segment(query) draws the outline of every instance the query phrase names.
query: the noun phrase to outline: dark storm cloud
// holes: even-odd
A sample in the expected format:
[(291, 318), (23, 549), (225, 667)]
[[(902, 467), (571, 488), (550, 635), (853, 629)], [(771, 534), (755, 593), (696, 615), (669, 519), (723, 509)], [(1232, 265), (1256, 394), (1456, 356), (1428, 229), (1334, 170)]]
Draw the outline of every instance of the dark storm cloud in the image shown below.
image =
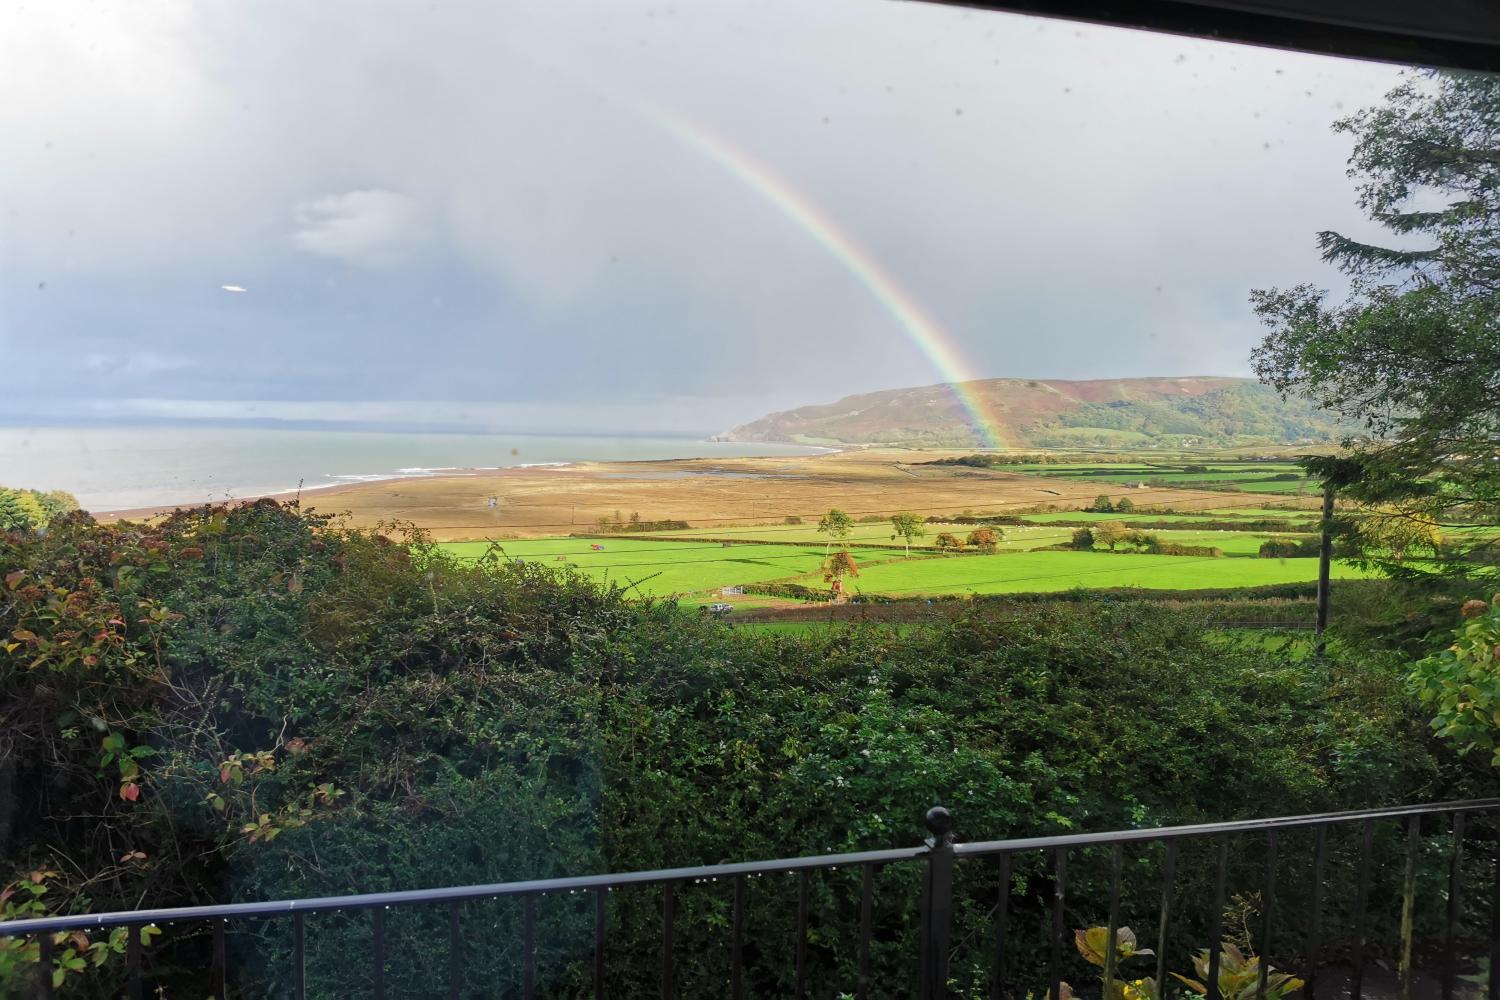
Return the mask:
[(360, 401), (512, 421), (524, 412), (571, 427), (628, 419), (712, 431), (772, 408), (943, 377), (850, 271), (756, 191), (639, 108), (656, 105), (717, 136), (791, 185), (877, 260), (956, 337), (980, 375), (1076, 377), (1243, 372), (1257, 330), (1244, 302), (1248, 287), (1326, 276), (1311, 240), (1316, 228), (1359, 229), (1333, 118), (1377, 99), (1396, 77), (1393, 68), (916, 4), (872, 2), (373, 4), (327, 0), (318, 4), (116, 6), (54, 3), (0, 13), (0, 220), (0, 341), (11, 390), (0, 417), (76, 406), (100, 413), (306, 412), (293, 407)]

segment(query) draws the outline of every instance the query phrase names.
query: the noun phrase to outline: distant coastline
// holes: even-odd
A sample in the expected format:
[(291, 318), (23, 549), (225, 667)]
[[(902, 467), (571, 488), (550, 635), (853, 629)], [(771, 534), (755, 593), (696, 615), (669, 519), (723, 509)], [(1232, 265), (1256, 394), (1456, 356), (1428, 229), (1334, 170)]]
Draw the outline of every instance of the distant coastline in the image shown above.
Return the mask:
[(150, 424), (0, 427), (0, 485), (73, 492), (86, 509), (99, 513), (158, 509), (267, 496), (284, 497), (303, 492), (327, 496), (352, 486), (427, 479), (482, 477), (517, 468), (548, 474), (584, 462), (798, 456), (821, 454), (829, 449), (795, 445), (711, 442), (699, 437), (658, 437), (638, 435), (424, 433)]

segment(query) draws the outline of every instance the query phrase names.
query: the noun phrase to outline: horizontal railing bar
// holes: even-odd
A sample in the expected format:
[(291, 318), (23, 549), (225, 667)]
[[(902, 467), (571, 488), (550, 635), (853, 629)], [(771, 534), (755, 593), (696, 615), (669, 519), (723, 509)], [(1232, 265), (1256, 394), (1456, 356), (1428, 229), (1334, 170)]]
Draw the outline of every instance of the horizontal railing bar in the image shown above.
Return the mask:
[(1283, 829), (1421, 815), (1500, 810), (1500, 799), (1485, 799), (1359, 810), (1122, 831), (1061, 835), (993, 841), (959, 843), (954, 846), (957, 855), (970, 856), (1106, 844), (1162, 841), (1175, 839)]
[(94, 927), (282, 916), (288, 914), (468, 900), (507, 896), (725, 878), (861, 865), (867, 863), (887, 864), (915, 860), (928, 854), (926, 845), (909, 848), (714, 865), (419, 890), (289, 900), (102, 913), (0, 921), (0, 937)]
[[(924, 858), (930, 850), (924, 845), (910, 848), (678, 868), (418, 890), (275, 901), (70, 915), (0, 922), (0, 937), (87, 928), (281, 916), (290, 914), (459, 901), (504, 896), (597, 889), (823, 869), (866, 864), (887, 864)], [(1430, 814), (1500, 810), (1500, 798), (1485, 799), (1134, 830), (1076, 834), (954, 844), (954, 851), (960, 857), (1105, 844), (1155, 841)]]

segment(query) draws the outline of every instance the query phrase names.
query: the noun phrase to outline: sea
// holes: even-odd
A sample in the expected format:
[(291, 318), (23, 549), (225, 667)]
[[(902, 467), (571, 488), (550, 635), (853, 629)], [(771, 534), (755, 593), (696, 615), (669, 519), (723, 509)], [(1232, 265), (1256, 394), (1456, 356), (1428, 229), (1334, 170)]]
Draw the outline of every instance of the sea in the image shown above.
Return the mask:
[(604, 436), (479, 433), (396, 433), (380, 431), (199, 426), (112, 426), (104, 427), (0, 427), (0, 485), (42, 490), (63, 489), (75, 495), (85, 509), (98, 512), (159, 505), (216, 502), (253, 496), (307, 492), (343, 484), (405, 478), (471, 474), (475, 471), (520, 466), (558, 466), (578, 462), (805, 455), (827, 450), (793, 445), (707, 441), (688, 437)]

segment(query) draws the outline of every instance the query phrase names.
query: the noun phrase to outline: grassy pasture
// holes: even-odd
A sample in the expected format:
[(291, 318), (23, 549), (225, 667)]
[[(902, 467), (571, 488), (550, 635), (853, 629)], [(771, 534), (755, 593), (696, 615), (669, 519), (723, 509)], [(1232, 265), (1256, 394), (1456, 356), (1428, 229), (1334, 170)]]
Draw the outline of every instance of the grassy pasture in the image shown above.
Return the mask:
[[(627, 584), (638, 580), (640, 592), (657, 597), (815, 573), (824, 560), (823, 546), (765, 545), (723, 547), (712, 543), (670, 542), (645, 539), (593, 539), (555, 537), (495, 542), (509, 558), (572, 566), (595, 578)], [(489, 542), (448, 542), (440, 547), (462, 558), (479, 558), (491, 547)], [(900, 557), (900, 551), (862, 550), (855, 556), (859, 562)], [(604, 545), (603, 551), (592, 550), (592, 544)]]
[[(663, 539), (675, 537), (699, 538), (706, 537), (770, 543), (816, 545), (821, 553), (829, 538), (818, 533), (813, 522), (800, 525), (767, 525), (746, 527), (693, 529), (656, 533), (640, 536)], [(1023, 549), (1065, 541), (1071, 536), (1072, 529), (1042, 525), (1012, 526), (1007, 525), (996, 528), (1006, 536), (1000, 543), (1002, 548)], [(901, 551), (905, 549), (899, 537), (892, 541), (893, 530), (888, 520), (877, 523), (856, 523), (847, 540), (851, 542), (884, 544)], [(981, 526), (946, 523), (925, 524), (925, 537), (914, 540), (913, 545), (932, 546), (938, 533), (949, 532), (962, 539)], [(856, 559), (883, 558), (870, 550), (856, 549), (854, 553)]]
[(1234, 508), (1202, 512), (1153, 514), (1149, 513), (1119, 513), (1084, 511), (1065, 511), (1020, 515), (1024, 521), (1034, 524), (1052, 524), (1058, 522), (1097, 521), (1148, 522), (1172, 521), (1180, 523), (1186, 529), (1205, 520), (1220, 520), (1239, 518), (1247, 521), (1269, 519), (1287, 520), (1315, 526), (1319, 518), (1305, 512)]
[[(1302, 474), (1302, 470), (1293, 463), (1206, 461), (1196, 463), (1168, 464), (1099, 464), (1073, 463), (1053, 465), (1043, 464), (1026, 464), (1004, 467), (1008, 471), (1105, 484), (1123, 484), (1143, 481), (1155, 485), (1191, 487), (1208, 487), (1229, 486), (1247, 492), (1289, 494), (1314, 491), (1317, 485)], [(1268, 477), (1295, 473), (1299, 478), (1295, 480), (1267, 482)], [(1184, 472), (1188, 465), (1204, 465), (1209, 472)]]
[[(664, 532), (646, 536), (651, 538), (696, 537), (730, 538), (749, 542), (816, 545), (820, 553), (827, 537), (816, 533), (816, 525), (764, 526)], [(1164, 541), (1187, 545), (1218, 546), (1228, 555), (1256, 555), (1262, 542), (1274, 536), (1269, 534), (1212, 530), (1185, 529), (1152, 529), (1148, 532)], [(1047, 524), (1007, 525), (996, 528), (1003, 534), (998, 547), (1003, 551), (1026, 551), (1040, 547), (1068, 542), (1074, 528)], [(892, 531), (888, 522), (876, 524), (856, 524), (849, 538), (850, 542), (890, 543)], [(949, 532), (963, 540), (977, 526), (944, 523), (926, 525), (926, 535), (916, 543), (930, 547), (938, 533)], [(1088, 519), (1097, 521), (1118, 520), (1155, 520), (1151, 515), (1099, 515)], [(888, 558), (877, 550), (855, 549), (854, 554), (857, 561)], [(672, 544), (691, 545), (696, 543), (684, 541)], [(1184, 525), (1191, 525), (1191, 519), (1183, 519)], [(1067, 520), (1073, 517), (1060, 515), (1058, 519)], [(1219, 586), (1215, 582), (1203, 586)]]
[[(1014, 554), (890, 562), (868, 567), (850, 583), (852, 591), (896, 595), (1050, 592), (1079, 588), (1138, 587), (1148, 589), (1188, 589), (1246, 587), (1311, 581), (1317, 577), (1317, 560), (1309, 559), (1280, 560), (1251, 558), (1178, 557), (1100, 552), (1030, 552)], [(1335, 563), (1332, 569), (1336, 578), (1364, 578), (1366, 574), (1353, 567)]]
[[(1261, 533), (1207, 530), (1148, 529), (1146, 533), (1155, 536), (1163, 542), (1185, 545), (1218, 547), (1223, 550), (1226, 556), (1258, 556), (1260, 545), (1268, 539), (1294, 537), (1285, 533)], [(1102, 549), (1107, 547), (1095, 546)]]

